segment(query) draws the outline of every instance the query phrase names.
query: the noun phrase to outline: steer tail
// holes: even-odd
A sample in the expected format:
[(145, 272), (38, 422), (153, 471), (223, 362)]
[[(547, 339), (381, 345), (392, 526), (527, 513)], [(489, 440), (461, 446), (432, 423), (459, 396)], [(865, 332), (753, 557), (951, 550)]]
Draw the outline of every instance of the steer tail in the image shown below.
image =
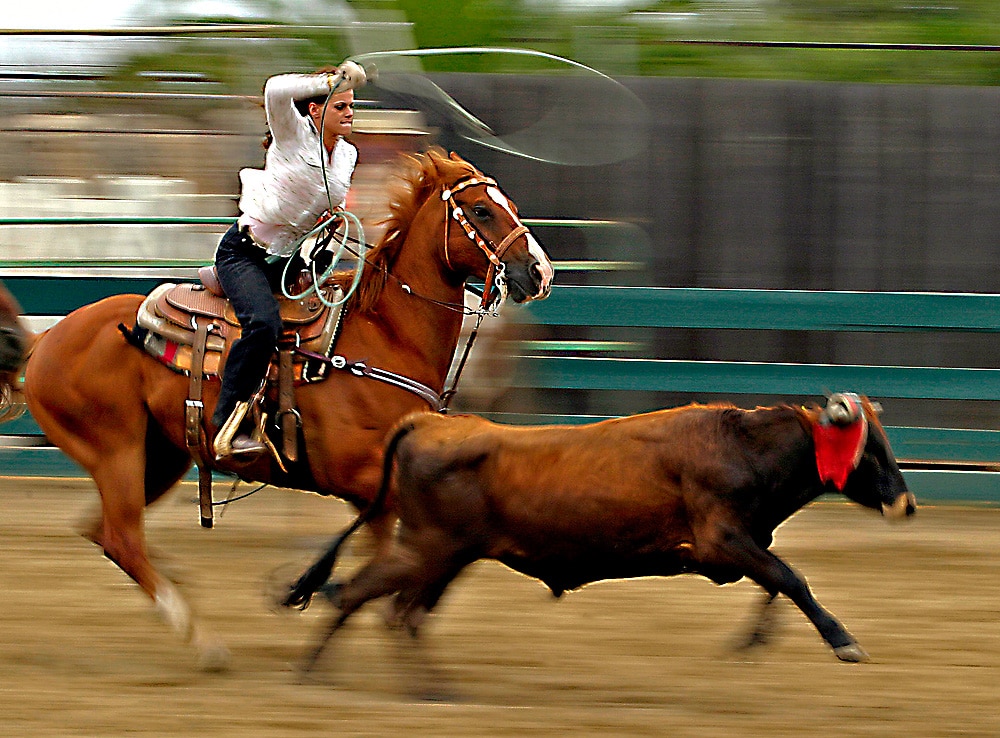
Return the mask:
[(38, 336), (28, 331), (20, 317), (21, 309), (15, 297), (0, 282), (0, 423), (16, 419), (24, 413), (25, 407), (19, 386), (19, 375)]
[(307, 608), (313, 596), (330, 578), (341, 547), (352, 534), (365, 524), (383, 512), (392, 484), (392, 473), (397, 447), (404, 437), (416, 427), (413, 421), (403, 421), (396, 428), (386, 442), (383, 463), (383, 474), (380, 489), (370, 504), (360, 512), (356, 519), (343, 531), (331, 541), (326, 551), (313, 565), (308, 568), (290, 588), (287, 596), (281, 604), (285, 607), (293, 607), (303, 610)]

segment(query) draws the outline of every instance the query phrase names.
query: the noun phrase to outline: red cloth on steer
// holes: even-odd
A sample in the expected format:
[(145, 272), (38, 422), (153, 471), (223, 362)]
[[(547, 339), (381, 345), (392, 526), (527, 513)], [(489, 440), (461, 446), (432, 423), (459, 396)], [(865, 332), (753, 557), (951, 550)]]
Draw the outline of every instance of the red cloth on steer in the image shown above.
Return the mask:
[(849, 475), (859, 464), (867, 436), (867, 419), (862, 416), (858, 421), (846, 426), (840, 426), (829, 423), (817, 423), (813, 425), (813, 435), (818, 473), (822, 482), (832, 481), (838, 490), (842, 490)]

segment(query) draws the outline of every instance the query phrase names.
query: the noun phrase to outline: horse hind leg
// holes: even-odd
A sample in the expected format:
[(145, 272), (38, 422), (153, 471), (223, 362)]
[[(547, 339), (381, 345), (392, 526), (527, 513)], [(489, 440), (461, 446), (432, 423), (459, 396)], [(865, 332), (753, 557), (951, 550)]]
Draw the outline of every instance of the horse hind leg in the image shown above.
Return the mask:
[[(163, 563), (158, 563), (158, 567), (168, 584), (163, 588), (160, 600), (154, 599), (158, 614), (179, 633), (183, 631), (185, 619), (189, 624), (186, 636), (198, 652), (200, 668), (207, 671), (223, 671), (229, 666), (230, 653), (220, 638), (210, 631), (192, 614), (177, 587), (177, 577), (165, 571)], [(147, 429), (144, 478), (145, 500), (147, 507), (155, 503), (174, 487), (191, 467), (193, 462), (188, 451), (172, 445), (158, 427), (151, 423)]]
[[(150, 506), (176, 485), (192, 465), (192, 460), (187, 452), (170, 445), (163, 435), (151, 425), (147, 431), (144, 480), (145, 490), (145, 506)], [(94, 507), (82, 516), (77, 524), (77, 531), (82, 537), (103, 548), (102, 533), (104, 524), (103, 501), (98, 500)], [(178, 575), (164, 571), (165, 563), (169, 559), (147, 546), (148, 557), (157, 563), (156, 568), (174, 582), (178, 582)]]

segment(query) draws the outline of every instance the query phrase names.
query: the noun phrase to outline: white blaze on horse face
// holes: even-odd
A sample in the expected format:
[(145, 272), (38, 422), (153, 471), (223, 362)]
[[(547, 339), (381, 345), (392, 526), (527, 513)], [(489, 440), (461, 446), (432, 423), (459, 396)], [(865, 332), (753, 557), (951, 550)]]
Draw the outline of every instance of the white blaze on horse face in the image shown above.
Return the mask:
[[(537, 262), (537, 269), (541, 278), (541, 282), (538, 295), (545, 295), (549, 291), (554, 275), (554, 268), (544, 251), (529, 230), (525, 235), (529, 254), (534, 257)], [(517, 226), (523, 225), (519, 218), (514, 211), (509, 201), (497, 187), (487, 186), (486, 191), (488, 196), (509, 214)]]

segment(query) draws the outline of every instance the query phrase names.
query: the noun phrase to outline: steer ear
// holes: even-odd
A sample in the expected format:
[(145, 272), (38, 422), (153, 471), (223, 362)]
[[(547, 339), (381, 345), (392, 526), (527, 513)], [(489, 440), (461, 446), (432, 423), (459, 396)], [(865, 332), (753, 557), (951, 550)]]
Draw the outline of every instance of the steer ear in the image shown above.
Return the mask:
[(863, 408), (860, 398), (856, 393), (833, 393), (828, 399), (826, 407), (823, 411), (822, 416), (828, 422), (840, 426), (850, 425), (858, 420), (863, 415)]

